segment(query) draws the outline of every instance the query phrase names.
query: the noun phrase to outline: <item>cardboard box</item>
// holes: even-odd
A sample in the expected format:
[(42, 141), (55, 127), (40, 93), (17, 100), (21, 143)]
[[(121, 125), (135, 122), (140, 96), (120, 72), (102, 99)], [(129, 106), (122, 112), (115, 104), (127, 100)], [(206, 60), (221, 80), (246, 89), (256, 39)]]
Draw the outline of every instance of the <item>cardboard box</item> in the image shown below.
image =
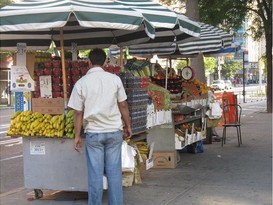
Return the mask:
[(63, 114), (64, 112), (64, 99), (62, 98), (32, 98), (32, 111), (35, 112), (39, 112), (43, 114)]
[(153, 154), (153, 168), (175, 168), (177, 165), (177, 151), (175, 150), (173, 151), (154, 151)]
[(38, 107), (32, 106), (32, 111), (34, 112), (38, 112), (42, 114), (51, 114), (56, 115), (63, 114), (64, 112), (64, 107)]

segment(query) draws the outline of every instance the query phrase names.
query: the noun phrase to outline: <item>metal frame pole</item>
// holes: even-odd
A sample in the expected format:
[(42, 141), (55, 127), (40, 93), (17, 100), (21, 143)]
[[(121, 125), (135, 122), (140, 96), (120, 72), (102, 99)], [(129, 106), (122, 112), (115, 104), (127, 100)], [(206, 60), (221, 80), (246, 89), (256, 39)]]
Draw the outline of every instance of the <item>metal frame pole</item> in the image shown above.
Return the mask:
[(243, 102), (246, 103), (245, 96), (245, 51), (243, 51)]

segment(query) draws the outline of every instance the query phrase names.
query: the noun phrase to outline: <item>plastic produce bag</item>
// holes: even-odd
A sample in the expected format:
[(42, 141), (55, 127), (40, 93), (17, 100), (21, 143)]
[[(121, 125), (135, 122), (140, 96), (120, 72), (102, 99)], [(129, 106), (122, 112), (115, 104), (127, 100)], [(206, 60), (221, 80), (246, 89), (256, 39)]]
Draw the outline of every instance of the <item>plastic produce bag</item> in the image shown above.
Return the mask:
[(220, 103), (219, 102), (215, 102), (211, 104), (211, 115), (214, 116), (219, 116), (219, 119), (222, 115), (222, 111), (223, 111), (221, 107), (220, 108)]
[(125, 172), (134, 172), (135, 164), (135, 158), (136, 152), (134, 148), (132, 146), (128, 145), (126, 141), (123, 141), (122, 146), (122, 171)]
[(209, 107), (211, 108), (206, 112), (206, 116), (207, 115), (209, 119), (220, 119), (222, 115), (222, 111), (223, 111), (221, 107), (219, 102), (214, 102), (209, 104), (211, 105)]

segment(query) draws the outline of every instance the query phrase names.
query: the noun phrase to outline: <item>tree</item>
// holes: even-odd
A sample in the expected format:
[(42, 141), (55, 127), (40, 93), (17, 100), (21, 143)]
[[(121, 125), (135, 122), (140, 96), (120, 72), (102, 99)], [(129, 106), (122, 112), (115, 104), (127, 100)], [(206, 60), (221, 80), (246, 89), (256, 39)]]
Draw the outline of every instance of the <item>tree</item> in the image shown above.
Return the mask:
[[(205, 0), (179, 0), (182, 2), (186, 2), (186, 15), (193, 20), (199, 20), (202, 22), (227, 29), (227, 30), (232, 31), (239, 29), (246, 17), (250, 17), (253, 19), (252, 24), (253, 25), (249, 27), (249, 31), (251, 31), (251, 35), (256, 39), (262, 38), (260, 37), (265, 35), (266, 43), (266, 49), (267, 81), (267, 111), (272, 113), (272, 0)], [(172, 0), (163, 0), (165, 3)]]
[(13, 0), (1, 0), (0, 3), (0, 8), (1, 8), (14, 2)]
[[(200, 80), (200, 81), (205, 83), (206, 82), (205, 73), (205, 67), (203, 58), (204, 58), (202, 53), (199, 53), (196, 57), (192, 58), (191, 59), (191, 66), (197, 71), (195, 77)], [(186, 0), (186, 16), (195, 21), (200, 21), (199, 10), (198, 4), (198, 0)]]
[(178, 70), (183, 68), (188, 65), (188, 62), (185, 60), (178, 60), (178, 61), (175, 68)]
[(234, 30), (239, 29), (246, 16), (252, 18), (252, 26), (250, 26), (248, 30), (252, 33), (251, 34), (256, 40), (264, 36), (266, 41), (266, 51), (267, 79), (267, 111), (272, 114), (272, 0), (242, 0), (238, 1), (230, 0), (199, 0), (198, 4), (200, 11), (200, 20), (215, 26), (221, 25), (223, 28), (227, 28), (229, 30)]
[(214, 73), (217, 68), (217, 61), (215, 57), (204, 57), (204, 60), (205, 70), (211, 74)]
[(242, 68), (242, 61), (236, 60), (238, 61), (230, 60), (225, 60), (225, 62), (222, 66), (222, 68), (221, 72), (223, 76), (225, 79), (229, 79), (233, 77), (234, 77), (235, 73)]

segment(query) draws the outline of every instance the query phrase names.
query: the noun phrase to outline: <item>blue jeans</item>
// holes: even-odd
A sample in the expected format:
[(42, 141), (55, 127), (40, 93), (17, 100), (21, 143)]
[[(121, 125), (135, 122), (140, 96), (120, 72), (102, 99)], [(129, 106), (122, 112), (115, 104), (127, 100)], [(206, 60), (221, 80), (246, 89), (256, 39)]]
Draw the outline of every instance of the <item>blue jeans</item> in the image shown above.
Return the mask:
[(123, 205), (122, 178), (121, 152), (121, 147), (123, 140), (121, 131), (115, 131), (117, 132), (101, 133), (86, 133), (86, 154), (87, 158), (88, 180), (88, 205), (102, 205), (103, 187), (103, 178), (104, 170), (105, 168), (108, 184), (108, 205)]

